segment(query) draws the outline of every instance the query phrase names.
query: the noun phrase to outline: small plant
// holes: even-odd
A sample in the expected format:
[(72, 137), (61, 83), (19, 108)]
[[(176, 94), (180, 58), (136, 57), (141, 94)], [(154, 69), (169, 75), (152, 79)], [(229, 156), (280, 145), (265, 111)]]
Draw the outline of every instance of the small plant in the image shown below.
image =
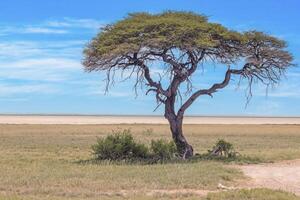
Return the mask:
[(222, 157), (229, 158), (234, 158), (238, 156), (239, 154), (234, 148), (232, 144), (222, 139), (218, 140), (214, 147), (210, 150), (208, 151), (210, 156)]
[(96, 144), (92, 146), (93, 154), (94, 154), (96, 159), (99, 160), (123, 160), (142, 159), (147, 158), (149, 155), (149, 149), (143, 144), (138, 143), (134, 141), (134, 139), (130, 133), (130, 129), (126, 129), (122, 131), (113, 132), (113, 134), (108, 136), (104, 138), (100, 138), (98, 139)]
[(176, 157), (177, 149), (175, 143), (172, 141), (169, 142), (161, 139), (157, 140), (152, 140), (151, 143), (151, 150), (153, 154), (154, 158), (156, 158), (160, 160), (170, 160)]

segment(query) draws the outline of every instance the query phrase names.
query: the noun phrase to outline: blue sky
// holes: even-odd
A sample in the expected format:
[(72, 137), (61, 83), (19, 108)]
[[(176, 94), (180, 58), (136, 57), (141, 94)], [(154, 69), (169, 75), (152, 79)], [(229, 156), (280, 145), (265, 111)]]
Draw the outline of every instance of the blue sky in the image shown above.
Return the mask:
[[(288, 50), (294, 55), (296, 64), (300, 62), (300, 1), (296, 0), (279, 1), (275, 0), (232, 0), (228, 1), (216, 0), (166, 0), (162, 1), (144, 0), (135, 1), (131, 0), (112, 0), (108, 1), (90, 0), (81, 1), (61, 0), (11, 0), (0, 2), (0, 105), (0, 113), (63, 114), (145, 114), (158, 115), (162, 113), (162, 108), (153, 113), (155, 106), (155, 98), (151, 96), (145, 96), (142, 90), (136, 99), (132, 86), (132, 80), (116, 84), (108, 95), (104, 95), (104, 75), (97, 73), (85, 73), (81, 64), (83, 46), (106, 24), (121, 19), (131, 12), (147, 12), (156, 13), (169, 10), (191, 11), (209, 16), (211, 21), (220, 23), (234, 30), (243, 31), (254, 29), (260, 30), (286, 40), (289, 46)], [(254, 94), (249, 105), (245, 108), (246, 97), (243, 85), (237, 90), (236, 81), (232, 82), (229, 87), (217, 93), (214, 98), (206, 97), (199, 98), (186, 113), (190, 115), (245, 115), (278, 116), (300, 116), (300, 68), (298, 67), (289, 70), (279, 86), (269, 89), (268, 96), (266, 96), (264, 87), (257, 85), (254, 89)], [(220, 67), (207, 66), (206, 70), (193, 79), (197, 86), (207, 86), (215, 81), (222, 80), (224, 69)]]

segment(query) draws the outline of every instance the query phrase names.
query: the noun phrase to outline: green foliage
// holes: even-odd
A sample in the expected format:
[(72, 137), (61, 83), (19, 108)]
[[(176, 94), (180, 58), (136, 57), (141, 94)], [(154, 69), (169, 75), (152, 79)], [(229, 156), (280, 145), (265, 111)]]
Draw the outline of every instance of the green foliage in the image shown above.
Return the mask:
[(149, 151), (147, 147), (145, 145), (135, 142), (131, 134), (129, 129), (125, 129), (125, 130), (117, 132), (114, 132), (113, 135), (108, 135), (107, 137), (98, 139), (96, 144), (92, 146), (93, 154), (94, 154), (96, 159), (99, 160), (121, 160), (142, 159), (147, 158), (149, 155)]
[(161, 139), (159, 140), (152, 140), (151, 143), (151, 150), (153, 153), (154, 158), (156, 158), (160, 160), (170, 160), (176, 157), (177, 149), (175, 143), (172, 141), (169, 142)]
[(119, 161), (123, 160), (126, 161), (149, 161), (149, 163), (153, 163), (163, 161), (171, 160), (176, 158), (176, 154), (177, 150), (174, 142), (170, 141), (170, 142), (163, 140), (152, 140), (151, 143), (150, 148), (143, 144), (136, 142), (131, 134), (130, 129), (126, 129), (122, 131), (113, 131), (113, 134), (107, 136), (103, 138), (98, 138), (97, 143), (91, 147), (96, 160), (100, 160)]
[[(249, 32), (245, 32), (244, 35), (248, 42), (251, 41), (251, 42), (257, 44), (255, 45), (260, 45), (269, 47), (284, 48), (287, 46), (285, 41), (281, 40), (277, 38), (266, 34), (262, 32), (256, 31), (247, 31)], [(261, 42), (264, 41), (263, 43)]]
[[(145, 49), (150, 49), (156, 51), (174, 48), (180, 51), (193, 51), (197, 52), (205, 49), (217, 56), (219, 54), (221, 61), (216, 59), (217, 62), (226, 63), (234, 63), (243, 57), (253, 56), (257, 47), (268, 53), (269, 50), (290, 62), (293, 58), (289, 53), (283, 50), (286, 46), (286, 42), (277, 38), (255, 30), (242, 33), (228, 29), (220, 24), (209, 22), (206, 16), (190, 12), (167, 11), (159, 14), (141, 13), (132, 13), (122, 20), (118, 21), (103, 28), (101, 32), (95, 37), (91, 41), (84, 50), (85, 57), (84, 64), (87, 70), (94, 70), (95, 65), (106, 65), (108, 60), (114, 60), (109, 65), (116, 64), (116, 57), (124, 61), (124, 55), (131, 55)], [(278, 53), (280, 53), (285, 54), (283, 56)], [(262, 54), (268, 57), (269, 55)]]
[(84, 52), (87, 57), (97, 55), (103, 58), (118, 55), (123, 55), (129, 53), (137, 52), (142, 47), (157, 49), (163, 49), (172, 47), (176, 47), (180, 49), (198, 49), (220, 47), (221, 40), (224, 40), (240, 42), (245, 40), (242, 34), (234, 31), (231, 31), (219, 24), (207, 22), (207, 16), (200, 15), (190, 12), (178, 12), (168, 11), (160, 14), (138, 13), (129, 14), (128, 17), (113, 24), (108, 25), (93, 39)]

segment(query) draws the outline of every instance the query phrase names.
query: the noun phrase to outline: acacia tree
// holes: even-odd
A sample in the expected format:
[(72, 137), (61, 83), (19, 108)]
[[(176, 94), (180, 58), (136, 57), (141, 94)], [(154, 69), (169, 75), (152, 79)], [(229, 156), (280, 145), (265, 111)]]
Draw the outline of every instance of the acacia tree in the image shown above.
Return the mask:
[[(170, 11), (159, 14), (138, 13), (130, 14), (124, 19), (112, 24), (107, 25), (96, 37), (92, 39), (85, 49), (83, 62), (86, 71), (101, 71), (107, 74), (107, 90), (113, 81), (117, 71), (125, 72), (125, 79), (135, 77), (135, 87), (141, 84), (147, 87), (147, 93), (154, 92), (158, 105), (164, 106), (164, 116), (168, 120), (174, 141), (177, 147), (179, 155), (184, 159), (191, 157), (193, 153), (193, 149), (184, 136), (182, 128), (184, 113), (199, 96), (206, 95), (211, 96), (219, 90), (227, 86), (234, 75), (240, 79), (245, 79), (248, 84), (250, 96), (252, 83), (260, 82), (266, 85), (278, 83), (288, 67), (292, 65), (292, 56), (286, 49), (286, 42), (258, 31), (251, 31), (242, 33), (230, 30), (219, 24), (209, 22), (205, 16), (187, 12), (174, 12)], [(227, 68), (223, 80), (204, 89), (195, 89), (191, 80), (192, 75), (198, 70), (207, 65), (211, 66), (212, 62)], [(151, 70), (163, 66), (164, 70), (163, 74), (155, 77)], [(182, 94), (186, 95), (183, 102), (176, 103), (178, 99), (182, 99)], [(181, 91), (186, 83), (185, 91)]]

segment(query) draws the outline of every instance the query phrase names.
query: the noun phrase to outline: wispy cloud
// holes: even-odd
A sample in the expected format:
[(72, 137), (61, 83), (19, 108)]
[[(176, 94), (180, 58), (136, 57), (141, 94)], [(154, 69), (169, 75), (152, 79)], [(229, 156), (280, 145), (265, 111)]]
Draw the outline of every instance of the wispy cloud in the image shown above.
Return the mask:
[(9, 98), (5, 97), (1, 97), (0, 100), (0, 101), (5, 102), (23, 102), (28, 101), (28, 98), (21, 98), (15, 97)]
[(70, 32), (68, 30), (60, 29), (49, 28), (42, 26), (33, 26), (29, 25), (31, 26), (8, 26), (0, 27), (1, 28), (0, 33), (2, 36), (14, 34), (65, 34)]
[(20, 60), (13, 62), (0, 62), (0, 78), (9, 79), (30, 80), (53, 81), (62, 81), (67, 79), (72, 76), (72, 71), (78, 71), (82, 69), (82, 67), (79, 61), (75, 60), (59, 58), (42, 58), (40, 59), (28, 59)]
[(22, 94), (36, 93), (43, 94), (49, 94), (58, 93), (59, 91), (59, 89), (52, 86), (48, 84), (31, 84), (21, 85), (17, 85), (1, 84), (0, 87), (0, 96), (4, 96), (5, 97)]
[(62, 28), (79, 28), (94, 29), (98, 29), (104, 26), (105, 24), (105, 22), (96, 20), (94, 19), (79, 19), (65, 18), (62, 20), (58, 20), (48, 21), (44, 24), (49, 27)]
[(27, 27), (21, 30), (24, 33), (34, 33), (39, 34), (37, 33), (44, 34), (65, 34), (69, 32), (66, 30), (55, 29), (40, 27)]
[(5, 60), (9, 59), (10, 60), (28, 58), (34, 58), (39, 57), (37, 58), (46, 57), (77, 57), (78, 59), (78, 55), (81, 55), (82, 49), (84, 44), (88, 41), (82, 40), (68, 40), (64, 41), (9, 41), (0, 41), (0, 59)]
[[(73, 85), (65, 86), (70, 81), (76, 81), (77, 77), (83, 72), (83, 68), (81, 64), (81, 60), (82, 48), (87, 41), (81, 38), (77, 40), (66, 40), (59, 37), (55, 36), (53, 41), (53, 35), (62, 35), (72, 33), (73, 25), (64, 26), (60, 27), (48, 24), (49, 21), (35, 24), (7, 25), (0, 24), (0, 35), (6, 35), (5, 39), (0, 38), (0, 95), (2, 100), (13, 99), (22, 97), (26, 97), (37, 94), (57, 94), (62, 90)], [(24, 36), (22, 40), (15, 40), (13, 34), (27, 34), (31, 36)], [(39, 40), (35, 35), (43, 35), (48, 34), (49, 40)], [(84, 27), (87, 30), (87, 26), (77, 22), (76, 28)], [(90, 21), (88, 27), (96, 26), (96, 22)], [(75, 28), (75, 21), (69, 20), (68, 23), (73, 23)], [(30, 37), (30, 41), (25, 39)], [(62, 85), (62, 82), (67, 83)], [(86, 21), (79, 21), (83, 23)], [(76, 85), (78, 87), (84, 87)]]
[(14, 68), (15, 70), (20, 69), (41, 69), (39, 68), (48, 69), (58, 69), (56, 68), (63, 69), (80, 69), (81, 67), (81, 63), (76, 60), (67, 59), (59, 58), (42, 58), (40, 59), (27, 59), (21, 60), (14, 62), (9, 62), (1, 63), (0, 61), (0, 68)]
[(285, 80), (286, 81), (272, 88), (270, 88), (267, 90), (261, 86), (256, 88), (257, 90), (257, 91), (256, 95), (261, 96), (271, 97), (284, 98), (300, 98), (300, 94), (299, 89), (300, 85), (298, 81), (296, 80), (289, 81)]
[(278, 92), (272, 92), (267, 95), (270, 97), (300, 97), (300, 93), (296, 91), (291, 91), (283, 92), (285, 91), (282, 91)]
[(39, 54), (40, 50), (37, 45), (36, 42), (28, 41), (1, 41), (0, 44), (0, 57), (4, 58), (3, 59), (7, 58), (11, 59), (13, 57), (18, 57), (23, 56), (21, 57)]
[(40, 23), (36, 24), (6, 25), (4, 24), (0, 25), (0, 35), (5, 36), (3, 35), (18, 34), (68, 34), (75, 31), (73, 29), (97, 30), (106, 25), (105, 24), (104, 22), (93, 19), (82, 19), (62, 18), (64, 19), (49, 21), (50, 20)]
[(90, 92), (87, 93), (87, 95), (98, 95), (104, 97), (104, 96), (111, 97), (131, 97), (135, 94), (131, 92), (124, 92), (110, 91), (106, 93), (104, 92), (106, 91), (99, 89), (101, 88), (95, 88), (95, 89), (90, 91)]
[(46, 41), (36, 40), (8, 40), (2, 41), (0, 40), (0, 79), (7, 80), (14, 79), (20, 81), (25, 80), (49, 82), (60, 82), (72, 79), (75, 74), (80, 74), (83, 70), (81, 63), (81, 59), (82, 49), (86, 41), (81, 39), (79, 40), (50, 40)]

